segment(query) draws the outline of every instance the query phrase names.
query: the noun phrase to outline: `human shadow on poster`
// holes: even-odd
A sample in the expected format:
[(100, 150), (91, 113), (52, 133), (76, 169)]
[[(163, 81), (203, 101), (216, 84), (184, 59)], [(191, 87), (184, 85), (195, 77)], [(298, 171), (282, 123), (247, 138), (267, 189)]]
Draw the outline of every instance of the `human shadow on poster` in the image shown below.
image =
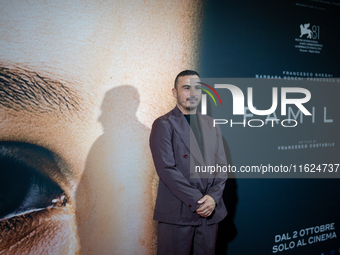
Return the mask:
[(78, 231), (80, 239), (82, 254), (132, 254), (138, 252), (139, 246), (147, 250), (150, 255), (154, 252), (155, 242), (154, 234), (155, 228), (152, 218), (153, 208), (153, 186), (155, 175), (148, 145), (148, 138), (150, 130), (139, 121), (136, 114), (139, 103), (139, 93), (133, 86), (123, 85), (107, 91), (101, 106), (102, 112), (98, 120), (102, 124), (104, 132), (94, 143), (88, 155), (84, 172), (80, 182), (76, 197), (77, 201), (77, 209)]

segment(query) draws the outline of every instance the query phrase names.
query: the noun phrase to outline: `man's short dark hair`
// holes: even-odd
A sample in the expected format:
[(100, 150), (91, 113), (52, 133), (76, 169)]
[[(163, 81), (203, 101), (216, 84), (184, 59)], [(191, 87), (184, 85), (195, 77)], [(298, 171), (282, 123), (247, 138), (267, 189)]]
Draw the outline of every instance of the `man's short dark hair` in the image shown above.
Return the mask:
[(174, 88), (177, 89), (178, 78), (180, 77), (192, 75), (197, 75), (199, 78), (199, 74), (195, 71), (191, 70), (185, 70), (181, 72), (176, 76), (174, 84)]

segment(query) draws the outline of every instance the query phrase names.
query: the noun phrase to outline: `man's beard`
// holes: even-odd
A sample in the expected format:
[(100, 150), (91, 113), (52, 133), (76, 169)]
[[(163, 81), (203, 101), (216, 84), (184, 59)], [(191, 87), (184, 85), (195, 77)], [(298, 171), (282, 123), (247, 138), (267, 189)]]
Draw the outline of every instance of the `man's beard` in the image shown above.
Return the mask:
[(198, 98), (196, 96), (192, 97), (186, 98), (186, 102), (190, 102), (190, 99), (191, 100), (195, 100), (194, 102), (196, 103), (193, 105), (190, 103), (189, 104), (189, 106), (183, 105), (182, 106), (187, 110), (191, 111), (197, 109), (198, 103), (199, 105)]

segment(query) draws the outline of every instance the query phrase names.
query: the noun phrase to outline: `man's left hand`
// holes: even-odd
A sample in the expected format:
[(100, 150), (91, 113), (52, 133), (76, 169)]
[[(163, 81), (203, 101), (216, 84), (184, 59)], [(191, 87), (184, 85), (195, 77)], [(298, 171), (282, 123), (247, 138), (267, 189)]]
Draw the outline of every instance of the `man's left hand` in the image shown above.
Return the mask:
[(197, 210), (196, 211), (199, 215), (203, 217), (207, 217), (211, 215), (211, 214), (215, 208), (216, 207), (216, 203), (214, 199), (210, 196), (208, 195), (206, 195), (200, 199), (200, 200), (196, 203), (201, 204)]

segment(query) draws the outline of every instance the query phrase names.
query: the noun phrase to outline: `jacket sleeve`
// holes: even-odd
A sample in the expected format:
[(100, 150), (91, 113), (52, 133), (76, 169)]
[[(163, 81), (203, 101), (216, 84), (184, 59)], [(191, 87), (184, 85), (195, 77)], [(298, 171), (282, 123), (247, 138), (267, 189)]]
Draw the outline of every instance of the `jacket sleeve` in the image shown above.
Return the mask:
[[(216, 202), (218, 204), (221, 198), (222, 198), (223, 192), (227, 178), (227, 172), (217, 172), (212, 186), (208, 189), (207, 194), (211, 196)], [(216, 129), (217, 135), (217, 149), (215, 163), (222, 167), (227, 166), (227, 162), (223, 144), (223, 141), (221, 131), (218, 125), (217, 125)]]
[(199, 204), (196, 204), (198, 200), (203, 197), (202, 193), (195, 187), (189, 183), (182, 173), (176, 166), (172, 143), (172, 138), (171, 131), (168, 120), (157, 119), (154, 123), (152, 127), (150, 138), (150, 147), (155, 165), (156, 170), (159, 177), (175, 196), (180, 199), (183, 203), (187, 205), (189, 209), (193, 212), (198, 208)]

